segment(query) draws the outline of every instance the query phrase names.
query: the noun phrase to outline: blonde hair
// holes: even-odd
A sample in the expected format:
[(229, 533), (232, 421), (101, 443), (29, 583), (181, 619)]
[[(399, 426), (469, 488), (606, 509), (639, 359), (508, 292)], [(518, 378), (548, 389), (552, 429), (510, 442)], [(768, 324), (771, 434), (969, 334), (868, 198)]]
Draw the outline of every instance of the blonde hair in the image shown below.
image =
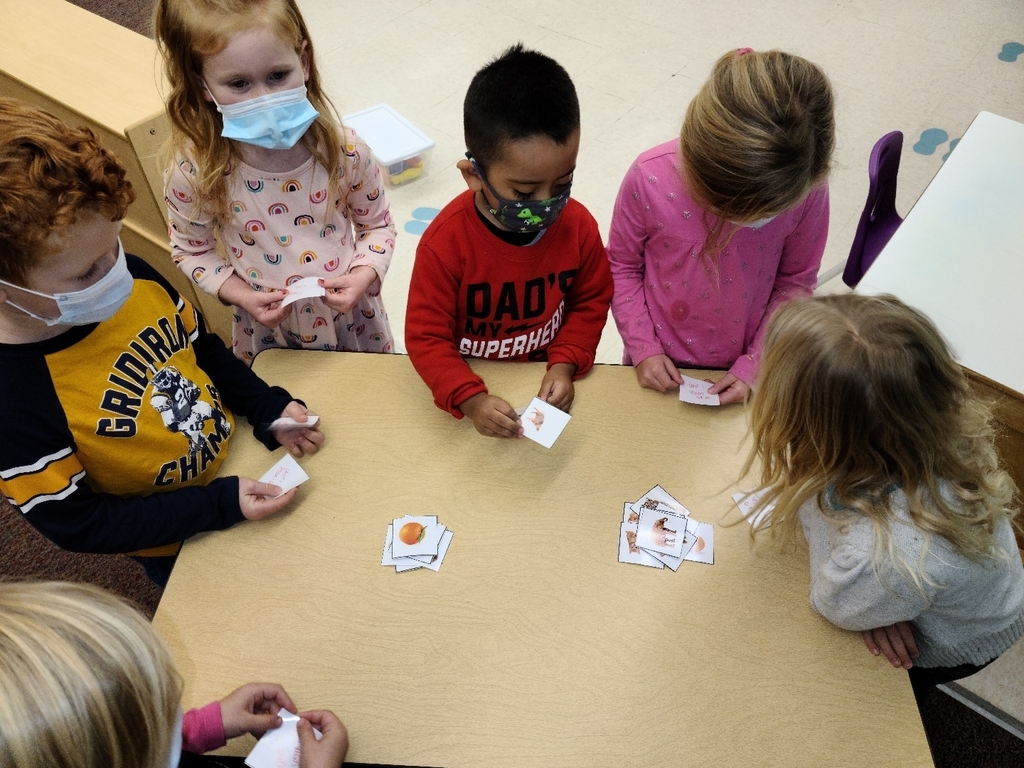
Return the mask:
[(51, 238), (75, 223), (81, 211), (97, 213), (111, 221), (122, 220), (135, 195), (124, 168), (113, 155), (102, 147), (96, 134), (86, 127), (71, 128), (52, 114), (13, 98), (0, 97), (0, 279), (23, 285), (29, 271), (38, 265), (40, 259), (56, 251)]
[(295, 0), (158, 0), (154, 8), (153, 29), (163, 61), (170, 92), (167, 99), (167, 110), (173, 128), (167, 160), (173, 153), (177, 162), (190, 161), (194, 174), (193, 213), (208, 209), (219, 221), (228, 218), (228, 207), (226, 178), (236, 157), (232, 141), (221, 136), (222, 121), (215, 104), (205, 99), (201, 84), (203, 59), (224, 49), (232, 35), (259, 26), (267, 26), (300, 55), (305, 43), (309, 64), (309, 77), (305, 84), (309, 101), (320, 114), (300, 140), (329, 173), (329, 201), (336, 198), (345, 169), (336, 111), (323, 90), (309, 33)]
[[(714, 260), (727, 245), (736, 229), (728, 221), (747, 222), (775, 215), (797, 204), (828, 175), (835, 142), (834, 96), (828, 78), (819, 67), (804, 58), (780, 51), (755, 52), (743, 49), (725, 54), (715, 64), (709, 78), (688, 106), (680, 134), (682, 170), (689, 194), (705, 209), (704, 222), (708, 234), (701, 253)], [(708, 214), (718, 217), (714, 223), (709, 222)]]
[[(891, 296), (871, 297), (849, 294), (788, 302), (776, 311), (768, 326), (751, 418), (754, 446), (744, 468), (745, 475), (760, 458), (762, 482), (767, 490), (760, 504), (776, 503), (764, 522), (784, 540), (793, 540), (800, 528), (798, 509), (814, 496), (824, 513), (840, 521), (858, 513), (872, 519), (875, 531), (874, 567), (888, 561), (920, 587), (924, 580), (922, 566), (932, 534), (943, 537), (958, 553), (974, 560), (1004, 556), (992, 537), (997, 521), (1014, 518), (1014, 483), (998, 465), (990, 409), (977, 398), (938, 330), (928, 318)], [(892, 543), (890, 497), (897, 487), (905, 496), (910, 522), (925, 536), (925, 547), (917, 564), (904, 562)]]
[(169, 653), (147, 620), (123, 601), (96, 587), (56, 582), (0, 584), (0, 734), (0, 766), (11, 768), (162, 768), (168, 764), (182, 687)]

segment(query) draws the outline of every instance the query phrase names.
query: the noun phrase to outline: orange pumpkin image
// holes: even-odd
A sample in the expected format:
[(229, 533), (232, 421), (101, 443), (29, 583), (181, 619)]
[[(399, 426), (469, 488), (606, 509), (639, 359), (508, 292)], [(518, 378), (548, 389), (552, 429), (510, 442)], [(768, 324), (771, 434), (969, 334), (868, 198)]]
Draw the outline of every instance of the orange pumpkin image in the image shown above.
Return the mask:
[(409, 522), (402, 526), (399, 532), (399, 540), (406, 545), (414, 545), (422, 540), (425, 530), (424, 526), (416, 522)]

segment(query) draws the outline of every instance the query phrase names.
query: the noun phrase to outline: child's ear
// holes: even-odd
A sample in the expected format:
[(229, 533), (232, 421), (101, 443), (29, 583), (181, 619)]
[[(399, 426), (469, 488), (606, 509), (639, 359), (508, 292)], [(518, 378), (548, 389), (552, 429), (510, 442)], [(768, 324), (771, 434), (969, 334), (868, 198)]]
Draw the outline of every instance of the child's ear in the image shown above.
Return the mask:
[(308, 81), (310, 74), (310, 63), (309, 46), (307, 40), (303, 40), (302, 43), (299, 55), (304, 77), (304, 82)]
[(463, 159), (457, 162), (457, 167), (460, 171), (470, 190), (474, 192), (480, 192), (483, 188), (483, 182), (474, 165), (467, 159)]
[(204, 100), (209, 102), (213, 102), (213, 98), (202, 77), (196, 76), (197, 84), (199, 90)]

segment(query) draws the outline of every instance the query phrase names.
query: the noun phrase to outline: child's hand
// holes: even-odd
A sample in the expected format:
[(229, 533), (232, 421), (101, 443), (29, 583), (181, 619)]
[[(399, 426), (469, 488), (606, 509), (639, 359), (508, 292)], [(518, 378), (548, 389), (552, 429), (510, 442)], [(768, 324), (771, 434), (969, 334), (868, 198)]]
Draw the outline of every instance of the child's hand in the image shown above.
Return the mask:
[(894, 667), (909, 669), (913, 666), (913, 661), (920, 653), (914, 638), (912, 622), (903, 621), (887, 626), (864, 631), (861, 633), (863, 641), (870, 652), (876, 656), (883, 654)]
[(268, 730), (278, 727), (283, 723), (278, 713), (282, 708), (294, 713), (297, 709), (289, 696), (280, 685), (269, 683), (249, 683), (239, 688), (220, 701), (221, 712), (226, 739), (230, 739), (247, 733), (259, 738)]
[(326, 290), (324, 301), (327, 305), (336, 311), (343, 313), (347, 313), (351, 311), (377, 278), (376, 272), (370, 267), (364, 266), (357, 266), (349, 273), (336, 278), (326, 278), (319, 281)]
[(239, 504), (244, 517), (249, 520), (258, 520), (270, 515), (282, 509), (293, 500), (297, 492), (297, 488), (293, 488), (279, 497), (282, 489), (278, 486), (261, 482), (248, 478), (239, 478)]
[(500, 398), (484, 393), (478, 393), (458, 406), (465, 416), (472, 420), (476, 429), (480, 434), (491, 437), (512, 438), (520, 437), (523, 431), (519, 417), (512, 406)]
[(733, 403), (741, 403), (745, 401), (751, 390), (749, 386), (732, 374), (727, 373), (708, 390), (709, 394), (718, 394), (720, 398), (720, 404), (725, 405)]
[(636, 374), (639, 382), (642, 387), (656, 390), (662, 392), (668, 392), (674, 389), (678, 389), (682, 384), (682, 378), (674, 363), (667, 355), (661, 354), (647, 358), (635, 366)]
[[(274, 435), (278, 442), (283, 446), (295, 457), (316, 453), (320, 445), (324, 440), (324, 435), (320, 430), (318, 421), (317, 426), (306, 428), (279, 429), (274, 431)], [(309, 411), (300, 403), (292, 400), (282, 413), (281, 417), (289, 417), (301, 422), (306, 421)]]
[(572, 378), (576, 370), (576, 366), (568, 363), (557, 363), (550, 366), (542, 380), (538, 398), (563, 411), (568, 411), (574, 399), (574, 386)]
[[(341, 768), (348, 748), (348, 737), (346, 728), (334, 714), (328, 711), (307, 711), (299, 714), (301, 718), (297, 724), (300, 747), (300, 768)], [(314, 726), (322, 732), (322, 737), (318, 742), (313, 731)]]
[(291, 312), (291, 307), (281, 307), (281, 302), (287, 294), (283, 291), (263, 292), (255, 290), (237, 275), (233, 273), (222, 285), (218, 292), (218, 298), (228, 303), (246, 310), (252, 316), (255, 321), (268, 328), (277, 328)]

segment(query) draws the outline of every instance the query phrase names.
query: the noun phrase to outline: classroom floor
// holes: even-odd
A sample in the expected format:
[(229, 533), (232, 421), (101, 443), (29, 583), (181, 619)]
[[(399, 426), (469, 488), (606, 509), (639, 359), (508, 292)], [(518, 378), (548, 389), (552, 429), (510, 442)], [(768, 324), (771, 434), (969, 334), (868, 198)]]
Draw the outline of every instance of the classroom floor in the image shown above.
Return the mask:
[[(559, 60), (574, 79), (582, 105), (582, 142), (572, 194), (592, 211), (606, 236), (617, 189), (632, 160), (644, 149), (676, 136), (686, 107), (720, 54), (739, 47), (777, 48), (800, 54), (821, 65), (833, 81), (838, 103), (838, 142), (831, 182), (832, 207), (831, 230), (821, 272), (845, 262), (867, 191), (867, 159), (875, 140), (892, 129), (905, 134), (897, 207), (904, 216), (941, 165), (945, 155), (981, 109), (1024, 122), (1024, 5), (1018, 0), (982, 0), (954, 5), (943, 0), (830, 0), (724, 0), (717, 2), (670, 0), (624, 3), (607, 0), (560, 0), (516, 12), (496, 0), (349, 0), (341, 5), (331, 0), (298, 0), (313, 36), (317, 60), (332, 100), (343, 115), (385, 102), (436, 142), (426, 176), (389, 192), (400, 239), (383, 294), (396, 335), (401, 340), (409, 278), (418, 236), (426, 220), (466, 186), (454, 165), (463, 155), (461, 102), (473, 72), (508, 46), (520, 41)], [(610, 320), (599, 350), (600, 362), (620, 362), (622, 344)], [(837, 276), (821, 290), (844, 290)]]

